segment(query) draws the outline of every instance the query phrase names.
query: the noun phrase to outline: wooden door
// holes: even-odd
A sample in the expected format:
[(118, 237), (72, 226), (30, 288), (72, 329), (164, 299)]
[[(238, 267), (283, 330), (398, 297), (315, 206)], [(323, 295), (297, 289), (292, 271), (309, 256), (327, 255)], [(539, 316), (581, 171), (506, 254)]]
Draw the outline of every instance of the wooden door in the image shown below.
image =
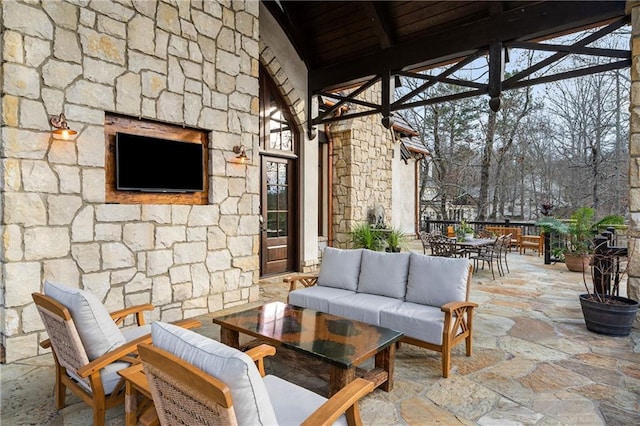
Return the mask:
[(261, 232), (261, 275), (270, 275), (294, 270), (293, 269), (295, 253), (294, 222), (294, 201), (293, 196), (295, 192), (294, 185), (294, 160), (286, 158), (281, 158), (263, 155), (262, 160), (262, 175), (261, 208), (262, 223)]

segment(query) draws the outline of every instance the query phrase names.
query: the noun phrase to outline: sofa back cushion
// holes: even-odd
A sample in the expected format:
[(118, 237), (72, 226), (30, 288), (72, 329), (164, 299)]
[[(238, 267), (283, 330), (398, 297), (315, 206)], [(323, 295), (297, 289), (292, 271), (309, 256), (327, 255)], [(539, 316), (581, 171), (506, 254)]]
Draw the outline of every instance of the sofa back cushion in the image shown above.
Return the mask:
[(377, 252), (369, 250), (363, 250), (359, 282), (357, 291), (360, 293), (365, 293), (378, 295), (401, 299), (405, 298), (410, 255), (409, 253), (393, 253)]
[(362, 249), (345, 250), (328, 247), (324, 249), (321, 267), (318, 279), (318, 285), (322, 286), (338, 288), (347, 290), (356, 291), (358, 285), (358, 281), (361, 265)]
[(278, 423), (265, 385), (255, 364), (247, 354), (189, 330), (170, 324), (159, 322), (154, 322), (151, 327), (153, 345), (178, 357), (216, 378), (226, 384), (231, 392), (235, 414), (239, 425), (273, 425)]
[(407, 286), (406, 301), (426, 305), (438, 307), (453, 301), (465, 301), (467, 294), (467, 280), (469, 272), (469, 259), (463, 258), (452, 258), (427, 256), (415, 253), (411, 253)]
[(44, 293), (66, 307), (71, 315), (89, 360), (93, 360), (114, 349), (126, 343), (125, 338), (105, 307), (93, 292), (46, 281), (44, 285)]

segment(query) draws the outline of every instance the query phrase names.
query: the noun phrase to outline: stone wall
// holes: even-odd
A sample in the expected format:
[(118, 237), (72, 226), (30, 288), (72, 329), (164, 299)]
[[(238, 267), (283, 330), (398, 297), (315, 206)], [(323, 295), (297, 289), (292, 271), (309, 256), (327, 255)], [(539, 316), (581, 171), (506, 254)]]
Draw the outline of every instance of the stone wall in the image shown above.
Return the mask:
[[(194, 316), (258, 299), (259, 196), (258, 127), (258, 2), (178, 1), (52, 1), (42, 2), (3, 0), (2, 161), (2, 283), (0, 305), (2, 342), (8, 362), (37, 354), (39, 341), (46, 337), (30, 293), (41, 291), (45, 279), (95, 291), (110, 311), (142, 302), (157, 306), (149, 318), (170, 321)], [(105, 204), (105, 111), (210, 130), (209, 153), (210, 192), (208, 205), (127, 205)], [(64, 112), (71, 127), (79, 132), (74, 141), (52, 139), (47, 117)], [(233, 164), (233, 145), (245, 144), (251, 164)]]
[[(383, 126), (379, 113), (368, 116), (336, 123), (330, 131), (333, 138), (334, 154), (333, 165), (334, 169), (333, 182), (333, 219), (335, 247), (348, 248), (351, 242), (350, 230), (358, 223), (367, 221), (368, 210), (378, 205), (383, 206), (385, 211), (385, 223), (392, 224), (391, 210), (392, 184), (392, 163), (393, 141), (390, 131)], [(380, 92), (379, 83), (363, 93), (360, 99), (372, 102), (379, 102)]]
[[(631, 39), (632, 61), (631, 71), (630, 128), (629, 155), (630, 153), (629, 172), (630, 185), (629, 202), (629, 207), (631, 219), (628, 232), (629, 242), (629, 252), (631, 256), (629, 263), (629, 274), (627, 284), (627, 296), (636, 301), (640, 300), (640, 247), (638, 243), (640, 239), (640, 4), (636, 2), (627, 2), (627, 8), (632, 7), (631, 14), (632, 35)], [(640, 328), (640, 311), (634, 323), (634, 328)]]

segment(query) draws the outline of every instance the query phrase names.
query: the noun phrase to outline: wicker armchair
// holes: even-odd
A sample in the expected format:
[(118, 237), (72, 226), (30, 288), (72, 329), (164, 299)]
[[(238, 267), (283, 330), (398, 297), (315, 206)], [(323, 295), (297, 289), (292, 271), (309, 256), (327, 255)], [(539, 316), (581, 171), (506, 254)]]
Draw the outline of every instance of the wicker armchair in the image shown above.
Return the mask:
[[(275, 348), (264, 344), (243, 353), (202, 336), (198, 337), (181, 332), (180, 337), (198, 349), (183, 351), (179, 348), (174, 355), (173, 349), (165, 350), (149, 344), (141, 344), (138, 348), (151, 395), (161, 425), (188, 424), (235, 425), (247, 421), (247, 416), (253, 419), (250, 423), (274, 424), (274, 420), (269, 418), (268, 411), (275, 415), (277, 424), (331, 425), (344, 414), (348, 425), (362, 425), (357, 402), (375, 388), (373, 382), (358, 378), (351, 382), (332, 397), (327, 400), (312, 392), (273, 376), (265, 376), (263, 357), (275, 354)], [(236, 413), (234, 402), (244, 411)], [(229, 385), (221, 380), (226, 373)], [(198, 362), (201, 351), (207, 352)], [(261, 398), (261, 392), (266, 392), (267, 398)], [(154, 344), (158, 343), (154, 328)], [(164, 326), (166, 331), (172, 332), (171, 328)], [(197, 363), (208, 371), (198, 368)], [(248, 386), (252, 391), (243, 391)], [(309, 412), (305, 419), (300, 417)]]
[[(99, 356), (95, 356), (95, 351), (88, 349), (76, 323), (85, 323), (87, 317), (74, 319), (68, 308), (53, 297), (39, 293), (33, 293), (32, 297), (43, 321), (49, 338), (39, 345), (44, 348), (51, 348), (55, 363), (55, 405), (57, 409), (65, 408), (66, 388), (93, 408), (93, 425), (105, 425), (105, 410), (124, 402), (124, 381), (116, 372), (138, 361), (136, 352), (137, 344), (151, 341), (149, 326), (145, 325), (144, 312), (153, 310), (153, 306), (148, 304), (131, 307), (109, 314), (101, 303), (103, 311), (96, 316), (104, 326), (104, 319), (114, 321), (108, 326), (118, 327), (130, 314), (135, 316), (136, 326), (128, 328), (121, 334), (124, 343), (105, 352)], [(196, 320), (185, 320), (178, 324), (185, 327), (195, 327), (201, 324)], [(99, 338), (100, 332), (94, 332), (92, 337)], [(74, 294), (81, 294), (82, 290), (74, 289)]]

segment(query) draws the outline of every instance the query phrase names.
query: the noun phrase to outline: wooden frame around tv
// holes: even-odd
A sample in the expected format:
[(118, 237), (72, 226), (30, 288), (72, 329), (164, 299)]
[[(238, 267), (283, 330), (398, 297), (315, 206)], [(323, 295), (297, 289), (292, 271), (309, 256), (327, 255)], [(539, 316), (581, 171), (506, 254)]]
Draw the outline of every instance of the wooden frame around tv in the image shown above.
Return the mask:
[[(105, 199), (106, 203), (135, 204), (180, 204), (203, 205), (208, 204), (209, 177), (208, 172), (208, 131), (200, 129), (190, 128), (159, 122), (134, 118), (108, 112), (105, 116), (105, 178), (106, 192)], [(203, 171), (204, 191), (200, 192), (178, 193), (163, 193), (116, 190), (115, 141), (117, 132), (122, 132), (166, 139), (171, 139), (195, 143), (203, 145), (204, 163)]]

